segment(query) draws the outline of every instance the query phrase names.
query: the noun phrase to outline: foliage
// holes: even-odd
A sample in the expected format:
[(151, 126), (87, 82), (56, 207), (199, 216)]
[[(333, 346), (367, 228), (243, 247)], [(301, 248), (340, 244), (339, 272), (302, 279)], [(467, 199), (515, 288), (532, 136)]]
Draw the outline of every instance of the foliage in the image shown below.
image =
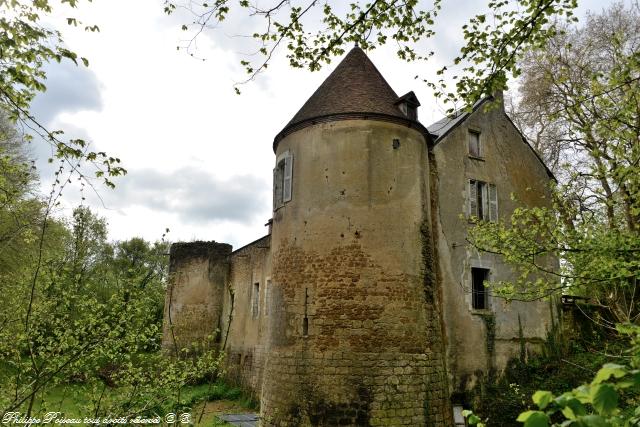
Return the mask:
[[(541, 396), (564, 396), (567, 390), (582, 390), (582, 384), (590, 384), (602, 367), (610, 367), (611, 360), (615, 360), (615, 366), (624, 366), (619, 362), (630, 364), (626, 366), (630, 369), (636, 364), (630, 356), (637, 352), (636, 344), (632, 344), (635, 349), (630, 352), (628, 342), (624, 339), (614, 337), (604, 329), (600, 329), (599, 333), (585, 341), (576, 335), (571, 342), (571, 349), (567, 354), (560, 356), (541, 356), (530, 358), (526, 364), (516, 359), (512, 360), (499, 380), (494, 382), (485, 382), (479, 386), (482, 397), (468, 400), (475, 402), (473, 411), (466, 412), (471, 425), (504, 426), (512, 426), (520, 414), (538, 409), (537, 402)], [(639, 403), (640, 389), (628, 387), (619, 397), (618, 406), (620, 416), (631, 417)], [(565, 420), (560, 411), (555, 414), (548, 414), (550, 421), (558, 424)], [(582, 404), (591, 412), (589, 404)], [(634, 332), (634, 342), (638, 337)], [(548, 391), (540, 393), (539, 389)], [(530, 396), (536, 396), (533, 401)], [(550, 410), (551, 403), (546, 408)], [(576, 422), (575, 425), (583, 425)]]
[[(637, 233), (627, 230), (605, 230), (597, 223), (582, 223), (567, 227), (562, 217), (557, 214), (559, 208), (557, 202), (551, 207), (516, 208), (508, 222), (482, 223), (470, 230), (469, 240), (484, 251), (498, 254), (518, 272), (516, 280), (490, 283), (493, 294), (508, 299), (532, 300), (546, 297), (562, 291), (595, 297), (601, 306), (607, 307), (614, 321), (635, 321), (640, 313), (635, 296), (637, 280), (640, 276), (640, 259), (636, 256), (640, 243)], [(563, 261), (558, 265), (558, 258)]]
[[(112, 179), (127, 172), (119, 165), (121, 160), (104, 152), (90, 151), (88, 141), (78, 139), (62, 140), (63, 131), (48, 129), (29, 113), (29, 106), (37, 92), (46, 91), (44, 66), (48, 63), (69, 60), (78, 65), (79, 60), (84, 67), (89, 65), (88, 59), (80, 56), (66, 47), (60, 31), (43, 23), (53, 10), (52, 2), (48, 0), (0, 0), (0, 110), (8, 113), (12, 121), (21, 123), (29, 132), (23, 136), (29, 139), (38, 136), (53, 147), (54, 156), (48, 161), (52, 162), (54, 158), (61, 160), (67, 171), (92, 185), (86, 178), (83, 168), (84, 162), (94, 167), (94, 175), (110, 187), (114, 186)], [(71, 26), (80, 26), (89, 32), (100, 31), (96, 25), (84, 24), (74, 17), (69, 17), (66, 22)], [(74, 9), (82, 2), (78, 0), (61, 0), (62, 5)]]
[[(62, 141), (63, 132), (48, 129), (29, 113), (29, 106), (35, 95), (46, 89), (45, 67), (66, 60), (88, 67), (88, 60), (69, 49), (65, 44), (60, 31), (48, 25), (53, 9), (77, 8), (80, 0), (62, 0), (60, 4), (44, 0), (0, 0), (0, 291), (4, 297), (0, 317), (0, 414), (17, 411), (26, 416), (53, 408), (49, 390), (72, 392), (77, 384), (82, 384), (84, 415), (102, 416), (106, 414), (122, 416), (154, 414), (169, 410), (179, 411), (186, 405), (180, 390), (186, 385), (207, 378), (217, 379), (220, 354), (212, 351), (196, 355), (184, 353), (178, 358), (166, 358), (160, 350), (164, 290), (166, 278), (168, 243), (163, 240), (152, 244), (138, 238), (111, 244), (107, 239), (107, 223), (84, 206), (75, 209), (72, 218), (67, 219), (55, 213), (64, 189), (75, 179), (93, 188), (96, 177), (108, 187), (114, 187), (113, 178), (127, 172), (120, 166), (120, 159), (90, 149), (87, 141), (76, 139)], [(49, 143), (54, 153), (48, 162), (59, 161), (50, 192), (44, 197), (34, 190), (38, 183), (34, 168), (23, 147), (36, 136)], [(83, 27), (87, 32), (97, 32), (99, 28), (70, 17), (66, 24)], [(87, 165), (94, 167), (91, 176), (86, 171)]]
[[(619, 327), (620, 332), (631, 335), (630, 363), (626, 365), (611, 363), (605, 364), (598, 372), (590, 384), (584, 384), (570, 391), (557, 396), (548, 391), (537, 391), (532, 398), (538, 409), (524, 412), (516, 419), (528, 427), (567, 426), (571, 425), (589, 427), (612, 426), (634, 426), (640, 424), (640, 403), (636, 394), (634, 398), (634, 407), (628, 411), (620, 411), (620, 400), (631, 392), (636, 392), (640, 390), (640, 327), (629, 325)], [(561, 416), (561, 421), (556, 422), (552, 421), (555, 414)]]
[[(124, 416), (161, 413), (170, 401), (181, 406), (180, 388), (204, 378), (217, 378), (220, 355), (213, 351), (194, 357), (168, 358), (160, 350), (160, 342), (168, 244), (164, 241), (151, 244), (141, 239), (112, 243), (107, 242), (106, 223), (82, 206), (75, 210), (70, 225), (60, 224), (56, 250), (40, 252), (37, 246), (20, 274), (14, 274), (9, 282), (2, 282), (2, 290), (7, 296), (0, 332), (0, 406), (1, 413), (12, 412), (32, 413), (37, 401), (41, 409), (49, 407), (53, 402), (46, 402), (47, 390), (66, 387), (77, 382), (85, 383), (86, 413), (98, 417), (109, 413)], [(41, 271), (34, 286), (32, 273), (36, 258), (42, 258)], [(110, 400), (103, 399), (107, 389), (120, 389)]]
[[(268, 5), (242, 0), (239, 11), (257, 19), (262, 19), (263, 29), (250, 35), (257, 43), (258, 61), (253, 56), (241, 61), (250, 80), (267, 68), (275, 51), (285, 45), (290, 66), (305, 67), (312, 71), (318, 70), (322, 64), (330, 63), (332, 58), (344, 54), (344, 47), (357, 42), (363, 49), (371, 50), (390, 42), (396, 44), (398, 57), (408, 61), (428, 61), (435, 53), (425, 48), (427, 40), (435, 35), (435, 25), (443, 6), (441, 0), (434, 0), (431, 4), (414, 0), (374, 0), (370, 2), (353, 1), (347, 5), (339, 2), (319, 2), (315, 0), (303, 2), (275, 1)], [(454, 75), (456, 93), (450, 91), (443, 78), (424, 80), (446, 104), (461, 100), (469, 105), (484, 96), (506, 88), (507, 78), (521, 73), (517, 59), (529, 47), (541, 46), (557, 33), (550, 21), (561, 18), (573, 21), (573, 10), (576, 6), (576, 0), (493, 0), (488, 3), (486, 12), (472, 17), (462, 29), (465, 41), (457, 58), (446, 58), (453, 63), (441, 68), (436, 75), (443, 77), (449, 68), (458, 69), (458, 75)], [(205, 29), (219, 26), (235, 8), (230, 0), (219, 0), (201, 3), (165, 0), (165, 12), (173, 14), (178, 7), (190, 10), (194, 23), (182, 25), (183, 30), (194, 29), (194, 38), (183, 47), (193, 56), (193, 40)]]
[[(519, 101), (512, 109), (512, 115), (532, 144), (543, 156), (552, 169), (564, 177), (563, 164), (572, 163), (575, 168), (584, 172), (592, 169), (597, 173), (570, 177), (578, 187), (594, 188), (592, 184), (607, 181), (611, 190), (616, 188), (616, 177), (608, 173), (608, 168), (617, 166), (613, 160), (620, 157), (619, 150), (633, 149), (632, 143), (638, 127), (632, 121), (638, 114), (637, 90), (638, 86), (637, 62), (640, 45), (640, 12), (637, 5), (626, 6), (622, 3), (616, 3), (601, 14), (588, 14), (585, 24), (580, 27), (560, 26), (562, 32), (550, 39), (543, 49), (527, 52), (521, 61), (523, 73), (519, 88)], [(601, 171), (591, 166), (595, 162), (603, 162)], [(588, 167), (579, 168), (575, 160), (587, 163)]]

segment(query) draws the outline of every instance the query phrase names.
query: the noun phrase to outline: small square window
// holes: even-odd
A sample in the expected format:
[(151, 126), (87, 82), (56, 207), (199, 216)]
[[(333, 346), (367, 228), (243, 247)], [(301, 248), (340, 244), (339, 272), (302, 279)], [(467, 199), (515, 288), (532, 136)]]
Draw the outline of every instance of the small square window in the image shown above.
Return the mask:
[(488, 281), (489, 277), (489, 270), (482, 268), (471, 268), (472, 288), (472, 308), (474, 309), (483, 310), (488, 308), (488, 292), (484, 284), (485, 281)]
[(475, 157), (481, 157), (480, 133), (476, 131), (472, 131), (470, 130), (468, 134), (468, 147), (469, 155)]

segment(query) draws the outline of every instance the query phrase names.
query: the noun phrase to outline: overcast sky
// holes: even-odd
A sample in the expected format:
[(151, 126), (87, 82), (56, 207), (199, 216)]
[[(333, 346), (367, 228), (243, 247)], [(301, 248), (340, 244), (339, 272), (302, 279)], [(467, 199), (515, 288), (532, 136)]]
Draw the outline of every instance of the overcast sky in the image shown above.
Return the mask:
[[(190, 16), (179, 11), (171, 17), (163, 14), (163, 0), (95, 0), (74, 12), (59, 7), (55, 23), (62, 29), (68, 46), (91, 61), (88, 69), (67, 63), (47, 65), (47, 92), (37, 97), (33, 105), (34, 114), (51, 128), (65, 130), (67, 137), (84, 138), (92, 142), (94, 150), (104, 151), (121, 159), (129, 174), (116, 180), (116, 190), (98, 187), (102, 201), (88, 193), (88, 204), (108, 220), (111, 239), (125, 239), (136, 236), (156, 241), (168, 227), (170, 241), (213, 240), (230, 243), (236, 248), (266, 234), (265, 222), (271, 217), (271, 185), (274, 159), (272, 140), (336, 65), (338, 60), (316, 73), (289, 68), (283, 54), (275, 57), (267, 72), (242, 87), (242, 96), (235, 95), (232, 85), (245, 77), (239, 62), (250, 49), (242, 34), (251, 34), (259, 22), (242, 16), (231, 16), (225, 26), (202, 34), (197, 40), (197, 60), (175, 48), (187, 35), (179, 28)], [(413, 78), (418, 74), (427, 77), (442, 65), (450, 63), (462, 41), (460, 26), (484, 3), (474, 0), (447, 0), (437, 28), (438, 34), (428, 47), (437, 53), (431, 65), (406, 63), (398, 59), (392, 47), (374, 51), (369, 55), (398, 95), (414, 90), (421, 102), (420, 117), (425, 125), (442, 117), (444, 108), (433, 100), (426, 86)], [(44, 188), (53, 173), (45, 161), (49, 155), (47, 147), (34, 141), (32, 151), (37, 158)], [(65, 18), (73, 15), (100, 27), (100, 33), (89, 33), (61, 24)], [(79, 192), (71, 188), (64, 196), (66, 213), (81, 200)], [(579, 17), (588, 9), (599, 10), (606, 4), (602, 0), (580, 1)]]

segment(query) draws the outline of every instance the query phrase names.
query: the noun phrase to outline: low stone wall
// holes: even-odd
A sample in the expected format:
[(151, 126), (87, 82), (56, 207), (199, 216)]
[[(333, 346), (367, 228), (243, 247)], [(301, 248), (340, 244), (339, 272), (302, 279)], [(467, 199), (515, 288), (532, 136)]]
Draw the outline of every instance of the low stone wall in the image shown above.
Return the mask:
[(329, 352), (321, 354), (311, 354), (303, 352), (269, 352), (267, 362), (269, 368), (264, 377), (265, 387), (270, 393), (261, 395), (263, 426), (294, 426), (303, 425), (324, 426), (347, 425), (353, 426), (384, 425), (445, 426), (444, 412), (448, 406), (445, 394), (446, 387), (445, 378), (439, 367), (441, 362), (428, 354), (369, 353)]

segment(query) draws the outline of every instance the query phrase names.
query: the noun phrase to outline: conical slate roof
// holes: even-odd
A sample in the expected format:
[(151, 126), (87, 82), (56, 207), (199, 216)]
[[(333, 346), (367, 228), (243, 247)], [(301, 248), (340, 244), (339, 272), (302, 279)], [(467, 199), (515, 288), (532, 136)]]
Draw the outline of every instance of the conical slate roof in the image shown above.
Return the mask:
[(393, 115), (400, 117), (405, 117), (394, 103), (399, 99), (397, 95), (361, 48), (355, 46), (295, 115), (288, 124), (292, 124), (315, 117), (331, 114), (359, 112), (379, 113)]
[(274, 143), (274, 149), (280, 139), (292, 132), (317, 122), (353, 118), (360, 116), (373, 119), (384, 118), (400, 122), (414, 122), (416, 127), (423, 128), (418, 122), (407, 118), (398, 107), (399, 97), (384, 78), (362, 49), (355, 46), (345, 57), (336, 68), (318, 88), (280, 133), (276, 137)]

